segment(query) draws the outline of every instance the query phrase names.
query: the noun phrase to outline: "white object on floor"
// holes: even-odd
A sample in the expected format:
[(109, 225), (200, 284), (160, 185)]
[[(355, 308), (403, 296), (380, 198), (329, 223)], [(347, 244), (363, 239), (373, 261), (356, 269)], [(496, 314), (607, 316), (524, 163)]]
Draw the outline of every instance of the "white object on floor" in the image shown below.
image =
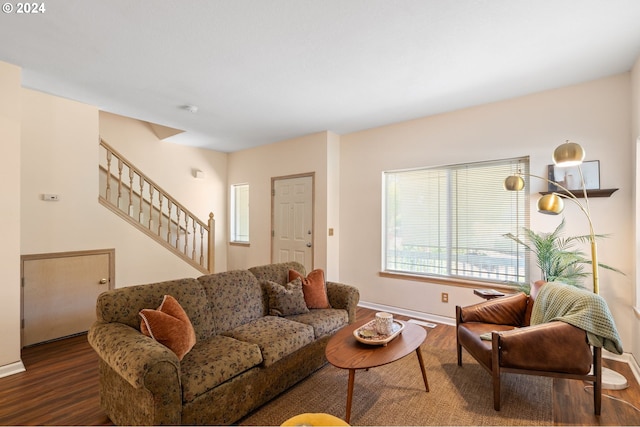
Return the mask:
[(407, 322), (412, 323), (413, 323), (430, 328), (435, 328), (437, 325), (433, 323), (423, 321), (415, 319), (411, 319)]
[(625, 377), (621, 374), (608, 368), (604, 367), (602, 369), (602, 388), (612, 390), (620, 390), (624, 389), (628, 387), (628, 383)]

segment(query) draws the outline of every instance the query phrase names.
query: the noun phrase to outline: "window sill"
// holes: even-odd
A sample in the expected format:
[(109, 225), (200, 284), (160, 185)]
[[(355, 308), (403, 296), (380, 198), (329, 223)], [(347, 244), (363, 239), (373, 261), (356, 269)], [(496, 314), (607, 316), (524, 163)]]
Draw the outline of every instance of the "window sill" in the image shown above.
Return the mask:
[(381, 271), (378, 276), (382, 277), (396, 279), (407, 280), (431, 283), (467, 288), (482, 289), (493, 289), (503, 291), (510, 293), (517, 291), (517, 286), (511, 285), (499, 282), (478, 281), (455, 278), (450, 278), (431, 276), (416, 275), (408, 273)]
[(231, 246), (248, 247), (250, 246), (250, 243), (248, 242), (238, 242), (232, 241), (228, 243)]

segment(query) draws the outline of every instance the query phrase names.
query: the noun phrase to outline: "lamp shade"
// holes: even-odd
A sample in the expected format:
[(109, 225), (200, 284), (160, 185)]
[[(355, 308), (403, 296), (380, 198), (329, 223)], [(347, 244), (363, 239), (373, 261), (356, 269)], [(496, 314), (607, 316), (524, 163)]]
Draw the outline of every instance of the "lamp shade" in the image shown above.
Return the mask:
[(521, 176), (517, 175), (513, 175), (507, 177), (504, 182), (504, 188), (509, 191), (518, 191), (522, 190), (525, 186), (525, 182), (523, 178)]
[(586, 154), (583, 148), (578, 144), (567, 140), (567, 141), (556, 148), (553, 154), (553, 161), (556, 166), (565, 167), (576, 166), (582, 164)]
[(537, 204), (538, 212), (546, 214), (554, 215), (558, 215), (563, 211), (564, 207), (564, 203), (561, 197), (554, 193), (550, 193), (543, 196), (539, 199)]

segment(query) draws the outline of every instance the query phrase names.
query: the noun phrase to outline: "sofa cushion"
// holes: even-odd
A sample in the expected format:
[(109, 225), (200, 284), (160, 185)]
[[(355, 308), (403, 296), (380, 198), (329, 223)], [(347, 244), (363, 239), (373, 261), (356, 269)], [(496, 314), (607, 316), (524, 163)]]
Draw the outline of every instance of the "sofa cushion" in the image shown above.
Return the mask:
[(258, 345), (262, 353), (264, 366), (269, 366), (286, 356), (314, 341), (314, 327), (280, 317), (272, 316), (265, 316), (235, 328), (224, 334), (239, 340)]
[(302, 282), (299, 278), (287, 284), (283, 285), (270, 281), (266, 280), (261, 283), (268, 296), (269, 304), (269, 314), (273, 316), (284, 316), (295, 315), (309, 312), (305, 302), (302, 286)]
[(592, 348), (587, 344), (586, 331), (562, 321), (555, 321), (546, 323), (501, 333), (500, 340), (500, 353), (499, 362), (501, 367), (539, 371), (549, 371), (583, 375), (589, 373), (593, 360)]
[(166, 295), (157, 310), (151, 309), (144, 309), (139, 312), (142, 319), (140, 328), (142, 333), (153, 338), (173, 351), (177, 356), (179, 360), (182, 360), (185, 354), (189, 352), (196, 342), (196, 337), (194, 329), (187, 315), (177, 300), (170, 295)]
[(263, 362), (261, 351), (258, 345), (237, 340), (227, 336), (217, 335), (197, 343), (192, 350), (185, 356), (180, 365), (182, 387), (183, 393), (183, 402), (189, 402), (226, 381)]
[(479, 323), (471, 322), (458, 325), (457, 333), (460, 344), (464, 346), (473, 357), (487, 368), (491, 369), (492, 341), (481, 339), (481, 335), (495, 331), (500, 332), (516, 329), (516, 327), (509, 325), (500, 325), (488, 323)]
[(256, 277), (247, 270), (235, 270), (223, 272), (198, 277), (198, 280), (202, 285), (210, 306), (211, 313), (215, 326), (215, 332), (219, 334), (266, 315), (268, 310), (268, 303), (266, 295)]
[(488, 323), (500, 325), (507, 325), (519, 327), (523, 326), (529, 297), (522, 292), (486, 301), (469, 306), (463, 307), (461, 314), (463, 322), (473, 322)]
[(149, 284), (138, 285), (108, 290), (99, 295), (96, 304), (97, 321), (122, 323), (138, 330), (140, 326), (139, 311), (149, 308), (154, 309), (160, 305), (165, 295), (171, 295), (178, 300), (192, 323), (198, 340), (210, 337), (213, 332), (213, 321), (207, 298), (203, 289), (196, 279), (190, 278), (179, 279)]
[(348, 324), (348, 314), (346, 310), (338, 309), (311, 309), (308, 313), (290, 316), (287, 317), (288, 319), (312, 326), (314, 330), (314, 334), (317, 339), (325, 335), (333, 333), (340, 329)]
[(321, 269), (315, 269), (305, 277), (296, 271), (294, 270), (289, 270), (289, 280), (301, 279), (304, 296), (306, 304), (308, 308), (322, 309), (331, 308), (328, 300), (327, 291), (324, 275), (324, 271)]
[(250, 268), (249, 271), (260, 281), (265, 280), (269, 280), (283, 285), (289, 282), (289, 270), (294, 270), (300, 273), (303, 277), (306, 276), (306, 271), (304, 267), (301, 263), (294, 261), (263, 265)]

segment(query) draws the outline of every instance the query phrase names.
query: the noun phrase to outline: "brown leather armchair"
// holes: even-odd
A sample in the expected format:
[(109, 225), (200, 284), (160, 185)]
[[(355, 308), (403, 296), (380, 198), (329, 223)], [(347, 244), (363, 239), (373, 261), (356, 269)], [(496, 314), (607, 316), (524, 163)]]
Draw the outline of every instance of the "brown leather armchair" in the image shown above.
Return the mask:
[[(514, 373), (583, 380), (592, 382), (594, 386), (594, 413), (599, 416), (601, 409), (601, 347), (590, 347), (585, 331), (567, 323), (557, 321), (531, 326), (529, 323), (535, 295), (534, 289), (532, 298), (523, 293), (498, 298), (465, 307), (456, 306), (456, 329), (458, 365), (462, 367), (462, 347), (466, 350), (492, 375), (493, 387), (494, 409), (500, 411), (500, 379), (502, 373)], [(481, 339), (481, 335), (489, 335), (491, 340)]]

